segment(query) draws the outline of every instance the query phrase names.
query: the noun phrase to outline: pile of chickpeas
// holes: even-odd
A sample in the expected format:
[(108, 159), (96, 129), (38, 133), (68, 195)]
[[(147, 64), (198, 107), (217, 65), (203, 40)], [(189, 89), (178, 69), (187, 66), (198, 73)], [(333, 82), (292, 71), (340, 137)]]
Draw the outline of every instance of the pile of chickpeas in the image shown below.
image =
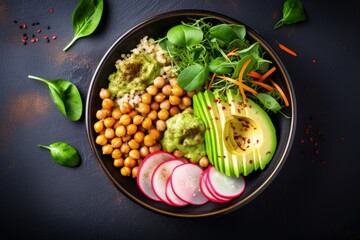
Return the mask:
[[(156, 77), (152, 85), (149, 85), (141, 96), (141, 101), (132, 107), (129, 103), (124, 101), (119, 105), (111, 98), (111, 94), (108, 89), (102, 88), (99, 95), (102, 100), (102, 108), (95, 113), (98, 120), (94, 125), (94, 131), (99, 134), (96, 138), (96, 143), (102, 146), (102, 153), (106, 155), (111, 155), (114, 166), (120, 168), (120, 175), (136, 177), (138, 168), (142, 160), (149, 154), (161, 150), (161, 146), (160, 141), (166, 128), (166, 120), (171, 117), (188, 108), (192, 108), (192, 97), (194, 93), (185, 91), (176, 83), (177, 78), (172, 78), (168, 81), (161, 77)], [(176, 150), (172, 153), (177, 157), (182, 157), (183, 154), (180, 150)]]

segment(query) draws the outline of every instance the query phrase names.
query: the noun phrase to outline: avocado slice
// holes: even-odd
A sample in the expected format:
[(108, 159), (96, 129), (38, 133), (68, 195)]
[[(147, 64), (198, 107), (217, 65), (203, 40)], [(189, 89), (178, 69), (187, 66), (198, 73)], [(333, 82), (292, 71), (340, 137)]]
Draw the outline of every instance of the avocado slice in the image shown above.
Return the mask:
[(246, 176), (252, 172), (259, 169), (263, 170), (271, 160), (275, 152), (277, 143), (275, 127), (267, 113), (256, 103), (249, 99), (245, 104), (238, 90), (227, 90), (224, 92), (205, 90), (194, 95), (194, 111), (205, 123), (210, 132), (205, 136), (206, 149), (210, 163), (214, 165), (218, 170), (229, 176)]

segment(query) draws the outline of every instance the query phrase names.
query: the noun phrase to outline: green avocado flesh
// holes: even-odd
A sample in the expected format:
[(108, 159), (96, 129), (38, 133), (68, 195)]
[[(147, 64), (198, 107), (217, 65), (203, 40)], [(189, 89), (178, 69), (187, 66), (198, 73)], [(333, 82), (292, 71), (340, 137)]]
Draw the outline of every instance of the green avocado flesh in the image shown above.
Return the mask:
[(208, 90), (195, 94), (193, 98), (194, 110), (195, 114), (202, 119), (206, 126), (205, 137), (205, 144), (206, 150), (210, 163), (214, 165), (219, 171), (229, 176), (246, 176), (252, 172), (259, 169), (263, 170), (271, 160), (275, 152), (277, 141), (275, 128), (268, 114), (258, 105), (249, 98), (245, 104), (239, 92), (234, 90), (228, 90), (222, 94), (217, 91), (212, 92)]

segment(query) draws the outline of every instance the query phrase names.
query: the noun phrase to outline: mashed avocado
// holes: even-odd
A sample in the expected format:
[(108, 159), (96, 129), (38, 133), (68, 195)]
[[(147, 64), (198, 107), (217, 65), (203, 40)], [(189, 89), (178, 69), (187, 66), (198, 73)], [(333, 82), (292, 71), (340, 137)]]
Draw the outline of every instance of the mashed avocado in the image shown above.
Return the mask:
[(160, 74), (160, 66), (156, 59), (150, 55), (146, 54), (132, 54), (129, 58), (122, 60), (118, 60), (115, 65), (117, 71), (113, 73), (108, 77), (110, 82), (108, 88), (112, 95), (112, 97), (120, 97), (127, 93), (130, 93), (131, 90), (144, 90), (149, 85), (153, 83), (154, 78)]
[(161, 143), (164, 150), (171, 152), (177, 149), (183, 152), (185, 157), (190, 159), (194, 162), (198, 162), (199, 159), (206, 154), (204, 138), (205, 126), (202, 120), (194, 115), (189, 111), (186, 110), (170, 118), (166, 121), (167, 129), (164, 133), (164, 135)]

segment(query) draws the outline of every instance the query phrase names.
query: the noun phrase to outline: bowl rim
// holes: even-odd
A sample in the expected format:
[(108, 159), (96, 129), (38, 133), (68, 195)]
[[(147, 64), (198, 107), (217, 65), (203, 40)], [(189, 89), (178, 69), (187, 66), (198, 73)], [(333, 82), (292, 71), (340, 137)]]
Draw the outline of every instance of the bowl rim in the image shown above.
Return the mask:
[[(285, 162), (290, 152), (295, 136), (297, 117), (297, 106), (294, 88), (287, 70), (284, 64), (275, 51), (259, 34), (259, 33), (241, 21), (223, 14), (208, 10), (192, 9), (181, 9), (158, 14), (141, 21), (122, 34), (107, 50), (96, 67), (89, 85), (86, 99), (85, 120), (87, 136), (94, 158), (100, 166), (103, 171), (117, 189), (123, 194), (139, 205), (153, 212), (168, 216), (186, 218), (191, 218), (208, 217), (228, 213), (245, 205), (258, 196), (262, 191), (266, 189), (279, 173)], [(181, 17), (193, 16), (204, 17), (206, 16), (218, 19), (222, 21), (245, 25), (248, 34), (255, 40), (259, 41), (263, 48), (278, 65), (287, 87), (290, 101), (291, 119), (289, 134), (285, 143), (284, 151), (280, 155), (277, 165), (265, 180), (252, 192), (242, 200), (237, 202), (230, 206), (217, 210), (205, 213), (189, 214), (166, 211), (150, 205), (135, 197), (117, 182), (105, 165), (101, 160), (93, 141), (94, 140), (91, 135), (93, 128), (90, 124), (91, 114), (89, 107), (91, 101), (93, 89), (100, 69), (105, 63), (105, 61), (114, 50), (119, 43), (130, 34), (150, 24), (176, 16)]]

